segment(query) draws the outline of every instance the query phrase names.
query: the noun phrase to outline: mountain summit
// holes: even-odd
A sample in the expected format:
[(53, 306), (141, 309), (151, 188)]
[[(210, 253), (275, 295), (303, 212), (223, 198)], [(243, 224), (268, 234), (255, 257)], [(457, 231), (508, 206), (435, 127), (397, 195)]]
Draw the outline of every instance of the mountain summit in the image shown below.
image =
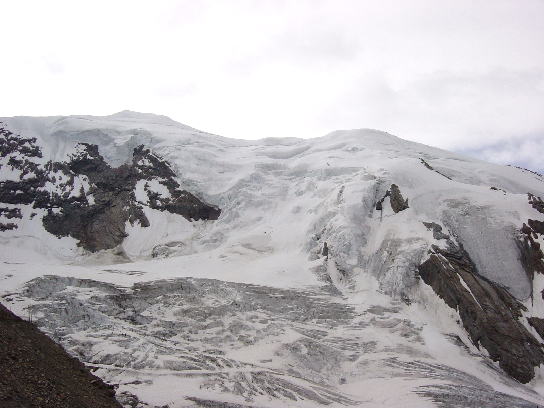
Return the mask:
[(544, 402), (541, 366), (544, 362), (544, 239), (544, 177), (531, 171), (486, 163), (368, 129), (337, 131), (317, 139), (271, 138), (250, 141), (224, 138), (193, 129), (162, 116), (124, 111), (110, 116), (30, 117), (0, 118), (0, 234), (2, 257), (0, 281), (3, 302), (22, 317), (31, 314), (38, 326), (106, 381), (118, 387), (118, 399), (126, 407), (313, 407), (317, 406), (406, 407), (533, 407)]

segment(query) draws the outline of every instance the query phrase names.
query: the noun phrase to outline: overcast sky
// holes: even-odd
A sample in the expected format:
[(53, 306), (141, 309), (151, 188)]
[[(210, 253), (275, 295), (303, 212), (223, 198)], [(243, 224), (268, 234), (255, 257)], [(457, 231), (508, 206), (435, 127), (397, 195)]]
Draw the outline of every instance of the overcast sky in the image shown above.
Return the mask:
[(125, 109), (163, 114), (193, 127), (225, 136), (252, 139), (277, 136), (317, 137), (336, 129), (377, 128), (410, 140), (467, 153), (493, 161), (516, 164), (543, 171), (544, 143), (544, 0), (489, 0), (305, 1), (301, 0), (247, 1), (18, 1), (2, 2), (0, 32), (0, 116), (25, 115), (110, 114)]

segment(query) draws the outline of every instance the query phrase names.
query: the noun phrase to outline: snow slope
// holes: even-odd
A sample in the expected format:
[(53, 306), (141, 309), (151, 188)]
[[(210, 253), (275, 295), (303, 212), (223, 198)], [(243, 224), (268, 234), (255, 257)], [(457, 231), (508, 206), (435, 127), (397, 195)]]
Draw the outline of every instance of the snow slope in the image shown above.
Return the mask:
[[(428, 257), (433, 245), (444, 249), (451, 243), (461, 244), (481, 276), (504, 288), (527, 308), (524, 316), (544, 317), (539, 294), (542, 276), (530, 277), (519, 258), (520, 228), (530, 219), (544, 219), (528, 202), (527, 193), (543, 196), (544, 178), (521, 169), (485, 163), (369, 129), (337, 131), (316, 139), (279, 138), (252, 141), (228, 139), (196, 130), (161, 116), (124, 111), (107, 117), (78, 116), (37, 118), (0, 118), (8, 129), (25, 137), (35, 137), (44, 155), (37, 162), (68, 160), (81, 142), (95, 144), (110, 166), (131, 162), (133, 149), (141, 144), (169, 163), (184, 188), (221, 209), (220, 219), (194, 221), (148, 207), (142, 184), (134, 191), (151, 225), (126, 224), (127, 236), (118, 248), (91, 253), (80, 248), (75, 237), (58, 238), (44, 230), (41, 219), (46, 210), (34, 210), (31, 205), (5, 204), (6, 208), (21, 208), (22, 218), (14, 220), (18, 228), (0, 232), (0, 286), (5, 304), (23, 317), (32, 309), (39, 325), (108, 380), (119, 384), (126, 400), (131, 393), (148, 406), (211, 406), (213, 400), (246, 406), (418, 406), (532, 406), (544, 403), (539, 367), (530, 383), (522, 386), (499, 369), (484, 347), (477, 348), (459, 321), (461, 317), (418, 277), (418, 268)], [(395, 183), (409, 207), (396, 213), (387, 194)], [(2, 181), (21, 178), (4, 157), (1, 166)], [(159, 182), (148, 186), (159, 195), (169, 194)], [(441, 225), (444, 239), (425, 223)], [(523, 323), (534, 337), (542, 342), (535, 328)], [(76, 189), (87, 188), (82, 177)], [(375, 205), (384, 198), (381, 211)]]

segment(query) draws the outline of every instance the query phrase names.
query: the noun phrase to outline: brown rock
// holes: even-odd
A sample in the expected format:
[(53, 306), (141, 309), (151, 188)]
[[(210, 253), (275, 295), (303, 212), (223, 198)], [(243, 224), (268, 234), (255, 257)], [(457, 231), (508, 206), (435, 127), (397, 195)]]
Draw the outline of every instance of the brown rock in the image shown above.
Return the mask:
[(408, 203), (408, 199), (405, 200), (402, 195), (399, 188), (396, 184), (392, 184), (390, 190), (390, 201), (391, 207), (395, 213), (397, 213), (406, 209), (409, 208)]
[(17, 317), (0, 303), (0, 373), (0, 407), (5, 408), (118, 408), (122, 408), (114, 397), (115, 392), (112, 386), (106, 384), (89, 372), (82, 363), (70, 356), (57, 344), (40, 331), (32, 324)]

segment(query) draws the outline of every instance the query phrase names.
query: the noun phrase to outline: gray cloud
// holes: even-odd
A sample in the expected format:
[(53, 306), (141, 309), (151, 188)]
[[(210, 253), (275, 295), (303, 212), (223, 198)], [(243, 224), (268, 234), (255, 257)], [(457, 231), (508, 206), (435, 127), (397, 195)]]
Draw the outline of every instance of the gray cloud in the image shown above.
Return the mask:
[(487, 145), (472, 149), (463, 149), (458, 152), (487, 161), (499, 164), (513, 165), (518, 166), (542, 173), (544, 173), (544, 133), (537, 136), (530, 136), (498, 142), (493, 144)]
[(499, 156), (512, 163), (536, 163), (519, 146), (539, 144), (536, 135), (544, 135), (544, 0), (414, 0), (409, 2), (358, 0), (279, 0), (191, 1), (143, 2), (98, 0), (83, 7), (67, 0), (52, 3), (30, 2), (10, 2), (3, 7), (4, 18), (0, 35), (11, 40), (3, 43), (0, 77), (4, 79), (0, 109), (1, 115), (108, 114), (125, 109), (162, 113), (188, 125), (222, 135), (252, 139), (273, 136), (316, 137), (340, 128), (378, 128), (401, 137), (439, 147), (470, 152), (491, 160)]
[[(384, 129), (405, 138), (452, 149), (473, 148), (525, 134), (543, 134), (544, 128), (544, 73), (536, 71), (517, 71), (495, 70), (487, 73), (459, 73), (443, 71), (423, 75), (399, 85), (379, 74), (367, 74), (355, 81), (350, 82), (341, 99), (332, 101), (322, 113), (329, 127), (355, 127), (363, 121), (370, 127)], [(353, 109), (342, 110), (346, 105)]]

